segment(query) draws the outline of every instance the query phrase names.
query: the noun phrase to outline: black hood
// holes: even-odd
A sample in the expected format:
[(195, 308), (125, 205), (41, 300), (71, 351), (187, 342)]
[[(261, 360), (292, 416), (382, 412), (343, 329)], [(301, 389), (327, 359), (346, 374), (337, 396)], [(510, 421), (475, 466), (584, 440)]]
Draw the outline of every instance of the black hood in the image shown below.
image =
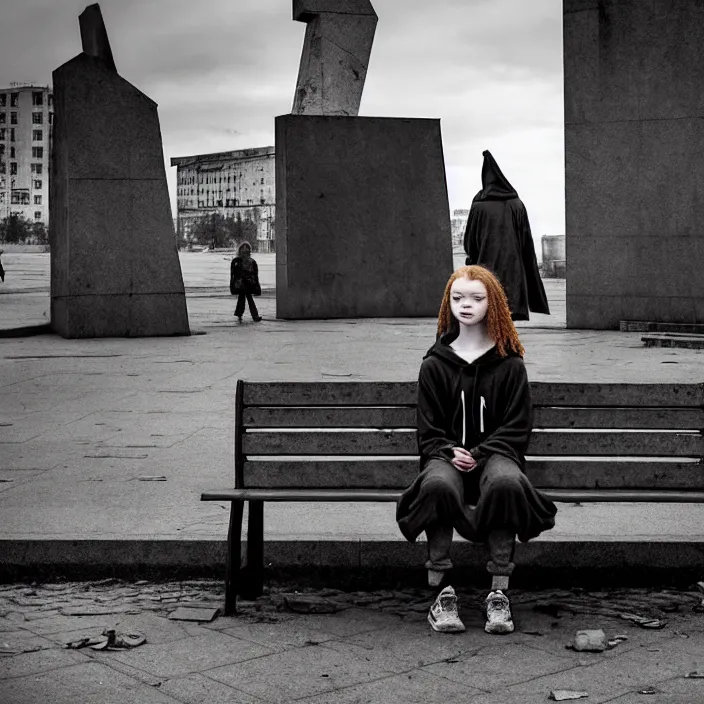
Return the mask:
[(482, 189), (474, 198), (472, 202), (488, 200), (506, 200), (518, 198), (518, 194), (503, 173), (491, 153), (486, 149), (483, 153), (484, 159), (482, 170)]
[[(479, 366), (490, 366), (505, 359), (498, 354), (496, 345), (471, 363), (466, 361), (454, 352), (450, 345), (458, 336), (458, 332), (449, 332), (442, 335), (427, 352), (424, 359), (434, 355), (456, 366), (463, 367), (472, 365)], [(512, 352), (508, 352), (508, 356), (519, 356)]]

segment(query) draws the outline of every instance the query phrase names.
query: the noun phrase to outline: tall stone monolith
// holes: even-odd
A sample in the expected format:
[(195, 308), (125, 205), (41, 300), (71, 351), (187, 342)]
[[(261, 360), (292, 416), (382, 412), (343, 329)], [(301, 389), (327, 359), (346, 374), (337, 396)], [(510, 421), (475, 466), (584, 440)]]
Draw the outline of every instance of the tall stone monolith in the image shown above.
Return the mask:
[(704, 323), (704, 64), (701, 47), (704, 42), (704, 3), (675, 0), (564, 0), (564, 27), (566, 238), (566, 316), (568, 328), (618, 329), (621, 320), (669, 323)]
[(51, 278), (51, 324), (54, 331), (66, 338), (97, 337), (134, 337), (190, 334), (185, 295), (168, 194), (157, 105), (117, 73), (99, 6), (92, 5), (79, 17), (83, 52), (53, 71), (54, 106), (53, 147), (50, 210)]

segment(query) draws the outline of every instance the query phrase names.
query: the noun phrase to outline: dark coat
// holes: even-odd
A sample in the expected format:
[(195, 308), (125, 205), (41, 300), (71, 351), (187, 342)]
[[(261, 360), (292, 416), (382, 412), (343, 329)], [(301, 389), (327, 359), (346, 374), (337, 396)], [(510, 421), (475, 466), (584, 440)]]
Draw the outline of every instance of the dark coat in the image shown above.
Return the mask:
[(251, 269), (247, 270), (243, 258), (238, 256), (233, 259), (231, 263), (230, 290), (232, 295), (237, 295), (243, 293), (248, 293), (257, 296), (261, 294), (261, 288), (258, 276), (258, 266), (255, 260), (250, 258)]
[(527, 211), (515, 190), (503, 174), (489, 151), (483, 151), (484, 161), (482, 169), (482, 189), (473, 200), (464, 237), (464, 247), (467, 254), (466, 264), (478, 264), (492, 271), (500, 281), (506, 293), (513, 320), (529, 320), (529, 310), (537, 313), (550, 314), (549, 305), (539, 271)]

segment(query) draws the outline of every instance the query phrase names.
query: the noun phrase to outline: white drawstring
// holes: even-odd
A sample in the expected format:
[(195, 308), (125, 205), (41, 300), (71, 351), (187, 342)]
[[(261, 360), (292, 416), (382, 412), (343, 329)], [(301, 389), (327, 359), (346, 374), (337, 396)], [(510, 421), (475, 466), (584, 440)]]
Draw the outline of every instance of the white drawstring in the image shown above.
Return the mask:
[(480, 432), (484, 434), (484, 417), (483, 412), (486, 407), (486, 404), (484, 396), (480, 396)]
[(463, 414), (463, 418), (462, 441), (462, 447), (465, 448), (466, 428), (466, 417), (465, 398), (465, 394), (463, 389), (461, 392), (461, 398)]

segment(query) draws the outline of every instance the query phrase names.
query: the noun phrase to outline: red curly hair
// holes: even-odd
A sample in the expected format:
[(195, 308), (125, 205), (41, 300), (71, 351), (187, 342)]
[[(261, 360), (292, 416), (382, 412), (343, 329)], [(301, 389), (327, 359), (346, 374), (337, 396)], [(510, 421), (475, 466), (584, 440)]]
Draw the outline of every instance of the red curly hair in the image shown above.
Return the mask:
[(444, 293), (439, 313), (437, 330), (438, 336), (450, 332), (459, 332), (459, 323), (452, 313), (450, 303), (450, 293), (452, 285), (457, 279), (464, 277), (470, 280), (477, 280), (482, 282), (486, 288), (488, 296), (488, 307), (486, 317), (487, 333), (496, 345), (498, 354), (503, 357), (512, 352), (522, 357), (525, 352), (512, 319), (505, 292), (500, 282), (492, 272), (479, 265), (462, 266), (453, 273), (448, 280)]

